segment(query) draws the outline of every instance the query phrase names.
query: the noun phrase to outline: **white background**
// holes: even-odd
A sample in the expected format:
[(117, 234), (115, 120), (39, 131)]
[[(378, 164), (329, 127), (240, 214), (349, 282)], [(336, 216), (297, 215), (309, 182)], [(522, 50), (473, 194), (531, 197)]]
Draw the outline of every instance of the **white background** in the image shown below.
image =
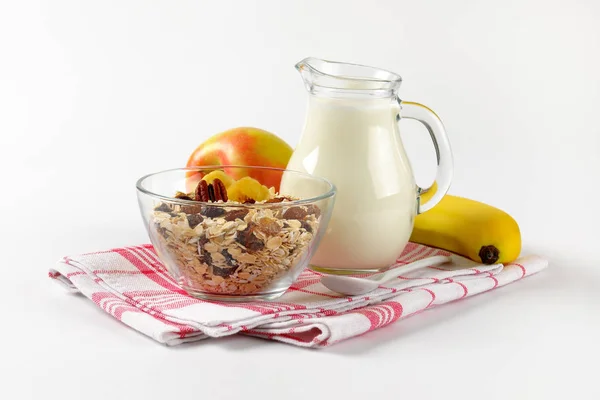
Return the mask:
[[(213, 1), (5, 1), (0, 2), (0, 146), (3, 270), (0, 375), (2, 398), (163, 398), (169, 397), (248, 398), (322, 398), (328, 389), (345, 398), (383, 397), (497, 399), (600, 398), (595, 362), (600, 354), (600, 275), (597, 264), (599, 211), (597, 194), (600, 144), (600, 2), (594, 0), (558, 1)], [(521, 225), (525, 252), (548, 256), (551, 268), (539, 275), (491, 293), (436, 309), (325, 350), (311, 351), (251, 338), (232, 338), (167, 349), (119, 324), (82, 297), (68, 295), (46, 277), (47, 269), (63, 255), (147, 241), (135, 199), (134, 180), (146, 173), (184, 165), (190, 152), (212, 134), (238, 126), (256, 126), (278, 134), (294, 146), (300, 138), (307, 96), (293, 64), (307, 56), (367, 64), (398, 72), (404, 79), (400, 98), (425, 103), (443, 117), (455, 155), (455, 178), (450, 192), (492, 204), (511, 213)], [(420, 183), (428, 185), (434, 174), (433, 149), (425, 132), (415, 123), (403, 122), (403, 136)]]

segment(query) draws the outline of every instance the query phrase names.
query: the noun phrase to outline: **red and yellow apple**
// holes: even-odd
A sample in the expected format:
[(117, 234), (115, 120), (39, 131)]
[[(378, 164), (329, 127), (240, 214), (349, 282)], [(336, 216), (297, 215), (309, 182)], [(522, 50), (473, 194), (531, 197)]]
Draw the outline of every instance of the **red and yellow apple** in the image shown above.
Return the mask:
[[(197, 147), (190, 156), (186, 167), (231, 165), (272, 167), (285, 169), (294, 150), (286, 142), (274, 134), (261, 129), (250, 127), (238, 127), (213, 135)], [(278, 191), (281, 178), (281, 174), (272, 171), (233, 169), (225, 172), (236, 180), (248, 175), (268, 187), (274, 187)], [(194, 180), (192, 176), (189, 184), (194, 185)]]

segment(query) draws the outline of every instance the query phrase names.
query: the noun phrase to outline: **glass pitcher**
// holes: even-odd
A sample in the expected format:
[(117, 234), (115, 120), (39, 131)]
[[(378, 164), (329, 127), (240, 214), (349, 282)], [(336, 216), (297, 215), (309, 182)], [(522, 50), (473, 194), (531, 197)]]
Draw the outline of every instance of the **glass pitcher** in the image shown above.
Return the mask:
[[(396, 95), (402, 79), (395, 73), (367, 66), (307, 58), (296, 64), (309, 93), (308, 109), (302, 136), (286, 168), (328, 178), (337, 188), (337, 198), (328, 227), (311, 262), (314, 269), (333, 273), (370, 272), (387, 269), (394, 264), (408, 242), (411, 234), (415, 215), (427, 211), (437, 204), (448, 190), (452, 179), (453, 163), (450, 145), (442, 123), (436, 114), (424, 105), (400, 100)], [(426, 204), (420, 204), (420, 195), (431, 188), (423, 189), (416, 185), (410, 163), (400, 137), (398, 123), (403, 118), (418, 120), (426, 127), (432, 138), (437, 156), (437, 172), (434, 186), (436, 191)], [(281, 192), (301, 197), (312, 196), (308, 189), (294, 181), (293, 176), (284, 176), (281, 185)]]

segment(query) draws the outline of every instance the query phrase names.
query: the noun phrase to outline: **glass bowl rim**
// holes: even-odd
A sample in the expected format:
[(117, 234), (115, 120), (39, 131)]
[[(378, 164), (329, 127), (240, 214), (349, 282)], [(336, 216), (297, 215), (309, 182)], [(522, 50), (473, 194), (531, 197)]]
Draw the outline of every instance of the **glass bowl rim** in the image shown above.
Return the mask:
[[(305, 205), (313, 203), (335, 196), (337, 190), (334, 184), (330, 181), (322, 177), (313, 175), (300, 171), (282, 168), (259, 166), (235, 165), (211, 165), (191, 167), (184, 167), (168, 169), (144, 175), (136, 181), (136, 189), (140, 192), (151, 197), (157, 198), (167, 202), (184, 205), (196, 205), (200, 204), (212, 207), (228, 207), (251, 208), (263, 207), (270, 208), (281, 206)], [(326, 192), (318, 196), (288, 201), (280, 203), (238, 203), (234, 204), (228, 203), (208, 202), (180, 199), (173, 197), (166, 196), (155, 193), (143, 187), (144, 181), (149, 178), (166, 173), (178, 171), (196, 171), (221, 169), (226, 168), (237, 168), (256, 169), (294, 173), (324, 183), (329, 187)]]

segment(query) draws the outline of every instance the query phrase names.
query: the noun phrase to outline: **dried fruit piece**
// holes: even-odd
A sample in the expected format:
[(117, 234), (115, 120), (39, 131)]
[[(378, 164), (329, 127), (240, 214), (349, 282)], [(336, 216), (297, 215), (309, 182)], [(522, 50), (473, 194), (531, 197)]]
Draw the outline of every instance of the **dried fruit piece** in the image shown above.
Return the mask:
[(231, 185), (227, 190), (229, 199), (234, 201), (243, 202), (249, 199), (253, 199), (256, 201), (264, 201), (270, 199), (270, 193), (268, 188), (256, 180), (250, 177), (243, 177)]
[(304, 218), (304, 217), (308, 215), (307, 211), (300, 207), (296, 206), (288, 209), (284, 212), (283, 217), (285, 219), (295, 219), (300, 220)]
[(244, 217), (248, 214), (249, 210), (245, 209), (237, 209), (235, 210), (229, 211), (224, 215), (224, 219), (227, 221), (233, 221), (238, 218), (240, 219), (244, 219)]
[(185, 204), (187, 205), (181, 205), (180, 208), (181, 212), (183, 212), (187, 214), (197, 214), (201, 212), (202, 208), (202, 206), (200, 205), (191, 204), (189, 205)]
[(321, 215), (321, 211), (318, 206), (314, 205), (315, 204), (311, 204), (307, 206), (307, 212), (308, 214), (312, 214), (317, 218)]
[(171, 212), (172, 210), (170, 206), (164, 203), (162, 203), (154, 209), (156, 210), (154, 211), (167, 212)]
[(195, 192), (195, 200), (197, 201), (208, 202), (210, 198), (209, 199), (208, 185), (206, 181), (202, 180), (201, 180), (197, 186)]
[(262, 232), (266, 235), (274, 235), (278, 233), (281, 229), (281, 228), (277, 222), (273, 219), (267, 217), (260, 219), (260, 220), (256, 226), (256, 228)]
[(312, 227), (305, 221), (301, 221), (301, 227), (305, 229), (307, 232), (312, 233), (313, 231)]
[(199, 249), (204, 248), (205, 244), (209, 242), (208, 237), (207, 239), (204, 235), (200, 237), (198, 241), (198, 249), (199, 253), (201, 250)]
[(204, 219), (201, 215), (197, 214), (189, 214), (191, 215), (187, 215), (188, 225), (189, 223), (190, 228), (194, 229), (195, 227), (201, 223)]
[(254, 204), (257, 202), (253, 199), (247, 199), (242, 203), (245, 204)]
[(237, 262), (229, 252), (225, 249), (221, 251), (221, 253), (225, 258), (225, 260), (228, 265), (233, 267), (237, 267), (238, 263)]
[(229, 266), (225, 267), (221, 267), (214, 265), (212, 266), (213, 274), (220, 277), (226, 278), (233, 274), (237, 268), (238, 267), (231, 267)]
[(249, 250), (254, 251), (258, 251), (264, 248), (264, 243), (254, 235), (253, 231), (254, 229), (254, 225), (250, 225), (243, 231), (238, 232), (235, 240)]
[(210, 266), (212, 263), (212, 258), (211, 254), (203, 249), (199, 242), (198, 246), (198, 250), (201, 262), (206, 264)]
[(228, 187), (235, 182), (233, 178), (232, 178), (224, 172), (220, 170), (214, 170), (201, 179), (205, 181), (209, 184), (214, 183), (215, 180), (218, 179), (223, 183), (226, 188)]
[(193, 200), (188, 194), (181, 192), (177, 191), (175, 195), (175, 198), (185, 200)]
[(201, 210), (201, 214), (205, 216), (210, 218), (214, 218), (222, 216), (225, 212), (224, 208), (219, 207), (203, 206)]

